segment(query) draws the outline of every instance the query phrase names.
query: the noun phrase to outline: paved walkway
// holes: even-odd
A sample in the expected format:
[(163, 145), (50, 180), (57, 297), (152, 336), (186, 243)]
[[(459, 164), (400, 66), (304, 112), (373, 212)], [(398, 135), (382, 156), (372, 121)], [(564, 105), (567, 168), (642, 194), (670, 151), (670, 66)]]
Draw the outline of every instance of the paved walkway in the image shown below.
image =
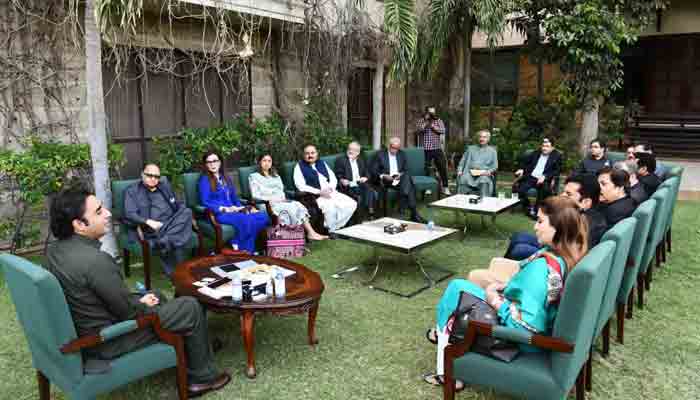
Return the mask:
[[(679, 195), (679, 200), (700, 200), (700, 160), (694, 161), (683, 161), (668, 159), (667, 161), (674, 164), (680, 165), (684, 167), (684, 171), (681, 183)], [(662, 163), (665, 159), (661, 159)]]

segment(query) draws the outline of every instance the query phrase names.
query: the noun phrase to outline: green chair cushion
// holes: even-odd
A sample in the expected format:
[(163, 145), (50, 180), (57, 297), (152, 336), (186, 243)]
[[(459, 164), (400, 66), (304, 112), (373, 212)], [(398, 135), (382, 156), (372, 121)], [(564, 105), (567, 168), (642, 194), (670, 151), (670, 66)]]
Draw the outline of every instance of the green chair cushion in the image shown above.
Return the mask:
[(626, 153), (622, 152), (607, 151), (607, 157), (609, 161), (613, 164), (620, 161), (625, 161), (626, 159)]
[(343, 154), (337, 153), (339, 154), (336, 154), (320, 157), (320, 160), (324, 161), (332, 171), (335, 167), (335, 163), (337, 158), (341, 156)]
[(256, 172), (257, 168), (256, 166), (248, 166), (246, 167), (240, 167), (238, 170), (239, 181), (239, 185), (240, 189), (239, 194), (241, 198), (252, 199), (252, 194), (251, 196), (249, 181), (249, 177), (252, 173)]
[(288, 161), (284, 163), (280, 172), (284, 185), (286, 191), (290, 191), (292, 194), (296, 192), (296, 189), (293, 178), (293, 172), (294, 168), (298, 161)]
[(414, 176), (412, 177), (416, 190), (417, 194), (426, 190), (432, 190), (433, 193), (437, 193), (438, 183), (437, 179), (431, 176)]
[[(199, 220), (198, 225), (203, 235), (206, 237), (214, 238), (216, 236), (216, 232), (214, 226), (210, 222), (203, 220)], [(230, 241), (235, 235), (235, 228), (231, 225), (221, 224), (222, 232), (222, 240), (226, 243)]]
[(656, 200), (656, 206), (652, 220), (650, 232), (647, 239), (640, 269), (641, 273), (646, 273), (649, 265), (655, 254), (656, 248), (658, 244), (662, 239), (666, 227), (665, 220), (667, 216), (667, 208), (671, 200), (671, 195), (669, 187), (659, 187), (650, 198)]
[(629, 257), (633, 260), (634, 264), (625, 269), (619, 292), (618, 291), (617, 302), (621, 304), (626, 304), (629, 294), (635, 286), (637, 281), (637, 277), (642, 261), (648, 236), (651, 228), (651, 223), (656, 205), (656, 199), (649, 199), (640, 204), (632, 216), (637, 219), (637, 225), (635, 229), (634, 238), (631, 244)]
[(186, 206), (192, 209), (196, 212), (198, 212), (197, 208), (200, 204), (198, 189), (198, 184), (201, 173), (197, 172), (192, 173), (187, 173), (183, 174), (184, 191), (185, 197), (185, 202)]
[(615, 312), (616, 308), (616, 301), (625, 271), (633, 237), (635, 232), (637, 221), (633, 216), (622, 220), (617, 223), (602, 236), (601, 241), (609, 240), (614, 241), (616, 245), (611, 269), (603, 297), (601, 308), (596, 326), (595, 337), (599, 336), (604, 326)]
[(406, 156), (407, 162), (407, 170), (410, 176), (424, 176), (428, 175), (425, 169), (425, 158), (424, 149), (417, 147), (410, 147), (402, 149)]

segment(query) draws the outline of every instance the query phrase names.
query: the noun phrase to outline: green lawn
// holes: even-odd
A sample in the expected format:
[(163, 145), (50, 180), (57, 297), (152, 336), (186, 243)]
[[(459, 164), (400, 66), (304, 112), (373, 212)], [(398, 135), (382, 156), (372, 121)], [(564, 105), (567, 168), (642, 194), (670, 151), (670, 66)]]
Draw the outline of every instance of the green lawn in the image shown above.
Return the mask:
[[(313, 244), (311, 253), (300, 261), (320, 273), (326, 286), (317, 321), (318, 346), (311, 348), (306, 341), (306, 318), (301, 316), (283, 317), (264, 316), (256, 319), (257, 380), (249, 380), (243, 376), (245, 360), (237, 317), (210, 314), (210, 331), (224, 341), (226, 347), (216, 355), (217, 364), (233, 373), (233, 381), (225, 390), (209, 395), (208, 399), (442, 399), (441, 391), (422, 382), (421, 373), (434, 370), (435, 350), (424, 338), (425, 329), (434, 323), (434, 307), (447, 282), (442, 283), (411, 299), (404, 299), (371, 290), (361, 284), (361, 275), (337, 281), (330, 276), (342, 267), (371, 259), (371, 248), (341, 240)], [(613, 341), (610, 356), (605, 360), (595, 353), (593, 399), (700, 399), (700, 315), (696, 309), (697, 289), (700, 283), (700, 223), (700, 202), (679, 202), (675, 216), (673, 252), (664, 268), (655, 272), (647, 307), (642, 312), (635, 308), (635, 319), (626, 321), (626, 345), (620, 346)], [(5, 374), (0, 384), (0, 398), (13, 399), (38, 398), (31, 358), (4, 282), (0, 280), (0, 370)], [(503, 255), (507, 241), (490, 228), (484, 229), (473, 216), (469, 233), (465, 239), (459, 234), (424, 251), (420, 257), (425, 265), (439, 265), (455, 271), (463, 278), (471, 269), (485, 266), (491, 257)], [(174, 371), (167, 371), (133, 384), (108, 396), (115, 399), (171, 399), (176, 397)], [(414, 268), (402, 269), (408, 259), (397, 257), (395, 262), (388, 262), (377, 282), (409, 289), (423, 283)], [(497, 219), (502, 232), (531, 229), (531, 222), (519, 214), (504, 214)], [(458, 399), (500, 399), (506, 397), (469, 386)], [(454, 214), (445, 212), (434, 215), (438, 224), (455, 225)], [(155, 287), (171, 291), (167, 283), (159, 277)], [(135, 268), (130, 283), (141, 280), (140, 269)], [(54, 393), (54, 398), (64, 399), (63, 394)]]

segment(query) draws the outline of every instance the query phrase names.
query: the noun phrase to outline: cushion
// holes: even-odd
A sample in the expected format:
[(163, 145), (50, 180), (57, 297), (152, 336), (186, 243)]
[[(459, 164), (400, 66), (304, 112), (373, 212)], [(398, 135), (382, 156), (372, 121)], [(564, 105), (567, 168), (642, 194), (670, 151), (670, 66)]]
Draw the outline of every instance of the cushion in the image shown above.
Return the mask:
[(257, 170), (257, 166), (248, 166), (246, 167), (241, 167), (238, 169), (239, 183), (240, 191), (239, 193), (241, 198), (252, 199), (252, 195), (250, 191), (249, 176)]
[(407, 159), (407, 168), (409, 175), (414, 176), (426, 176), (425, 165), (425, 158), (424, 149), (417, 147), (411, 147), (403, 149)]
[(656, 200), (652, 199), (648, 199), (638, 206), (632, 216), (637, 219), (637, 224), (635, 229), (634, 238), (631, 244), (630, 253), (629, 257), (634, 261), (634, 265), (625, 269), (620, 289), (617, 298), (617, 303), (626, 304), (629, 295), (636, 283), (637, 277), (641, 264), (651, 226), (652, 219), (656, 205)]
[(431, 190), (435, 193), (437, 193), (438, 183), (437, 179), (431, 176), (414, 176), (412, 177), (416, 190), (417, 194), (426, 190)]

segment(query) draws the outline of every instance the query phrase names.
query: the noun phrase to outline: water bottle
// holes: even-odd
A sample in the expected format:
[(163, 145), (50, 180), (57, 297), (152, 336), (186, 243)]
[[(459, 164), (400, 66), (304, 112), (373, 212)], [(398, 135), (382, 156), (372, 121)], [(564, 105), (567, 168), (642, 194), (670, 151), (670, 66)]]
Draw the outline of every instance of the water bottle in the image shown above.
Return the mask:
[(280, 271), (278, 270), (275, 275), (275, 290), (276, 288), (275, 294), (277, 298), (281, 298), (285, 297), (286, 293), (285, 280), (284, 274)]
[(427, 224), (427, 230), (432, 232), (434, 229), (434, 222), (433, 220), (429, 220)]
[(242, 299), (242, 282), (240, 276), (237, 274), (235, 274), (232, 279), (232, 300), (236, 302), (240, 302)]
[(434, 225), (435, 227), (434, 220), (433, 211), (430, 207), (427, 209), (428, 215), (427, 230), (431, 232), (434, 230)]
[(271, 276), (266, 283), (266, 288), (265, 293), (267, 297), (271, 297), (273, 296), (274, 288), (273, 278)]

